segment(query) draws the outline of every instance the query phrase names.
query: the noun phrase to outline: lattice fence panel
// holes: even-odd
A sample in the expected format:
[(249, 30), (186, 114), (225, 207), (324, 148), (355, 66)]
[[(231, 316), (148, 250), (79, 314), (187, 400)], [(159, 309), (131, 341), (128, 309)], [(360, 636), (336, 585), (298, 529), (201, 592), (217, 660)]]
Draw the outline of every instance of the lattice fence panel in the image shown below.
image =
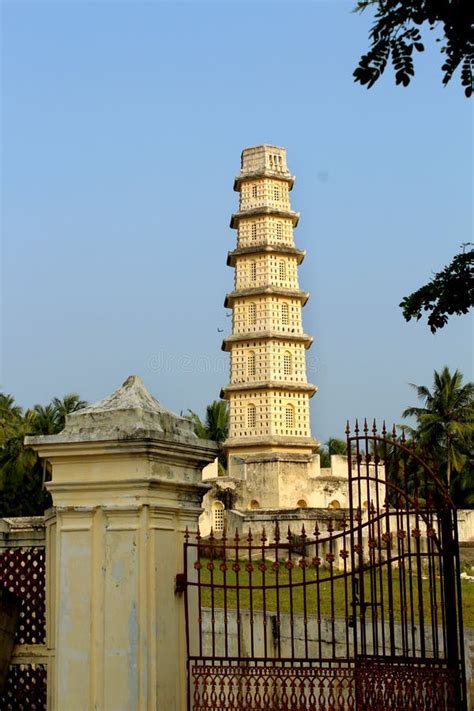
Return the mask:
[(46, 665), (41, 664), (29, 665), (20, 664), (11, 666), (9, 672), (4, 692), (0, 697), (0, 709), (4, 711), (47, 711), (47, 670)]
[(0, 553), (0, 587), (7, 589), (21, 599), (20, 619), (15, 640), (15, 644), (44, 644), (45, 640), (45, 548), (10, 548)]

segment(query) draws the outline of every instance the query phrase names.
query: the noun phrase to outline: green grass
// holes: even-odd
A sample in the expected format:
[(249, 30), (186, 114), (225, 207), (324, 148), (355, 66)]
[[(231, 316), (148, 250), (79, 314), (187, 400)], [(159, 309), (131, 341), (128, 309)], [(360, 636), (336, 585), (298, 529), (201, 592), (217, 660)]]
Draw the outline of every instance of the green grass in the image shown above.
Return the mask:
[[(206, 586), (201, 589), (201, 606), (223, 608), (234, 609), (238, 606), (243, 609), (274, 611), (279, 607), (281, 613), (304, 614), (306, 602), (306, 614), (326, 617), (343, 617), (352, 612), (350, 604), (352, 597), (350, 577), (345, 578), (340, 571), (335, 571), (332, 587), (329, 570), (320, 566), (318, 584), (316, 569), (312, 567), (305, 570), (296, 565), (290, 572), (281, 561), (277, 567), (273, 561), (265, 561), (265, 573), (259, 569), (263, 561), (252, 561), (252, 573), (245, 569), (249, 561), (239, 561), (240, 569), (238, 575), (232, 568), (234, 561), (227, 561), (227, 571), (221, 570), (222, 560), (201, 559), (201, 580)], [(376, 571), (375, 580), (367, 570), (364, 574), (365, 601), (372, 599), (371, 586), (375, 586), (377, 601), (383, 598), (384, 616), (388, 622), (389, 594), (388, 574), (384, 569), (381, 575)], [(392, 573), (392, 581), (394, 621), (402, 619), (401, 604), (401, 588), (405, 583), (407, 608), (411, 609), (409, 586), (410, 576), (407, 570), (404, 576), (397, 568)], [(474, 627), (474, 583), (462, 581), (463, 614), (465, 627)], [(424, 578), (421, 583), (425, 623), (429, 624), (431, 611), (429, 580)], [(411, 575), (414, 616), (412, 621), (418, 624), (418, 580), (416, 575)], [(437, 603), (441, 606), (441, 595), (440, 580), (437, 578), (435, 588)], [(225, 576), (227, 588), (225, 595), (223, 588), (213, 587), (213, 596), (210, 585), (212, 576), (214, 585), (223, 585)], [(371, 611), (369, 607), (365, 616), (370, 619)], [(442, 621), (438, 610), (438, 625)], [(214, 567), (212, 571), (208, 568), (213, 562)], [(236, 589), (238, 576), (239, 592)], [(290, 578), (293, 585), (289, 588)], [(304, 586), (304, 579), (309, 584)]]

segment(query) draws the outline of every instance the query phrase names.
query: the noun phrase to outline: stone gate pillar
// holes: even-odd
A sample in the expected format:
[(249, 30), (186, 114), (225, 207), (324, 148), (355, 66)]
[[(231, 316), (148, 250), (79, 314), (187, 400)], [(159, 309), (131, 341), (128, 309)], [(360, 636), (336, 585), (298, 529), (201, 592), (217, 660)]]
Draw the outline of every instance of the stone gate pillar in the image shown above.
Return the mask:
[(181, 572), (183, 535), (186, 527), (196, 530), (203, 495), (208, 487), (201, 482), (201, 469), (216, 457), (216, 445), (195, 437), (191, 423), (165, 409), (146, 389), (140, 378), (132, 376), (109, 397), (68, 417), (65, 429), (58, 435), (27, 438), (27, 443), (52, 465), (52, 479), (48, 484), (57, 513), (57, 527), (55, 547), (54, 616), (53, 624), (56, 658), (53, 674), (53, 711), (184, 711), (186, 660), (183, 599), (174, 590), (176, 572)]

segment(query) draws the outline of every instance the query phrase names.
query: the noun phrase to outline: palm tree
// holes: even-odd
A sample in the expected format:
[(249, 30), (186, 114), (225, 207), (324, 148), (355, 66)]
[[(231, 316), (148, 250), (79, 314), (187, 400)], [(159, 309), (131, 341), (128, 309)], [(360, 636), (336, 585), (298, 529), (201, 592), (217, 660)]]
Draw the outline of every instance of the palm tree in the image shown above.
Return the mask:
[(8, 439), (15, 434), (22, 417), (22, 407), (15, 405), (14, 397), (5, 393), (0, 393), (0, 446), (3, 446)]
[(226, 462), (226, 457), (222, 449), (222, 444), (228, 436), (229, 424), (229, 411), (227, 401), (221, 400), (216, 400), (207, 406), (205, 421), (203, 422), (195, 412), (188, 410), (187, 418), (193, 423), (195, 432), (199, 438), (213, 440), (220, 445), (220, 451), (218, 457), (221, 471), (225, 470)]
[(203, 422), (195, 412), (188, 410), (188, 419), (193, 422), (197, 436), (204, 439), (210, 439), (220, 443), (224, 442), (228, 435), (229, 419), (228, 405), (226, 401), (222, 400), (216, 400), (207, 406), (205, 421)]
[(331, 455), (347, 455), (347, 442), (337, 438), (331, 437), (323, 445), (318, 447), (317, 452), (320, 456), (320, 464), (321, 468), (329, 468), (331, 465)]
[(81, 409), (87, 407), (88, 403), (87, 401), (81, 399), (77, 393), (70, 393), (65, 395), (62, 399), (55, 397), (52, 400), (52, 404), (55, 409), (57, 422), (58, 431), (61, 431), (65, 425), (67, 415), (68, 415)]
[[(432, 390), (425, 386), (411, 385), (415, 390), (418, 397), (423, 403), (423, 407), (410, 407), (404, 410), (402, 417), (415, 417), (417, 426), (411, 429), (404, 426), (416, 439), (421, 451), (428, 457), (445, 479), (448, 488), (451, 492), (454, 479), (466, 474), (469, 455), (472, 450), (474, 434), (474, 383), (463, 384), (463, 377), (459, 369), (452, 373), (445, 366), (440, 373), (435, 370)], [(456, 482), (456, 488), (465, 489), (465, 483), (460, 480)]]

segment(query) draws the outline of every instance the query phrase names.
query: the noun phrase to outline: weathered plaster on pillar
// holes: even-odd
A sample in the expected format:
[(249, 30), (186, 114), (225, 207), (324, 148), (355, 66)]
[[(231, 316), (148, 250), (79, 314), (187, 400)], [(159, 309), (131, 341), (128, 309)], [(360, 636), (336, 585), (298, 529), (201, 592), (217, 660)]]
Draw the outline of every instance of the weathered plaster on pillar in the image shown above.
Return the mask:
[(57, 510), (54, 562), (56, 577), (55, 618), (50, 627), (54, 633), (56, 654), (50, 711), (185, 711), (185, 645), (183, 600), (174, 593), (175, 574), (182, 571), (182, 549), (184, 528), (196, 529), (202, 498), (209, 486), (201, 482), (201, 471), (216, 455), (215, 443), (199, 440), (194, 434), (191, 423), (165, 409), (152, 397), (138, 377), (132, 376), (111, 396), (68, 417), (65, 429), (58, 435), (27, 438), (27, 443), (52, 464), (52, 480), (47, 484)]

